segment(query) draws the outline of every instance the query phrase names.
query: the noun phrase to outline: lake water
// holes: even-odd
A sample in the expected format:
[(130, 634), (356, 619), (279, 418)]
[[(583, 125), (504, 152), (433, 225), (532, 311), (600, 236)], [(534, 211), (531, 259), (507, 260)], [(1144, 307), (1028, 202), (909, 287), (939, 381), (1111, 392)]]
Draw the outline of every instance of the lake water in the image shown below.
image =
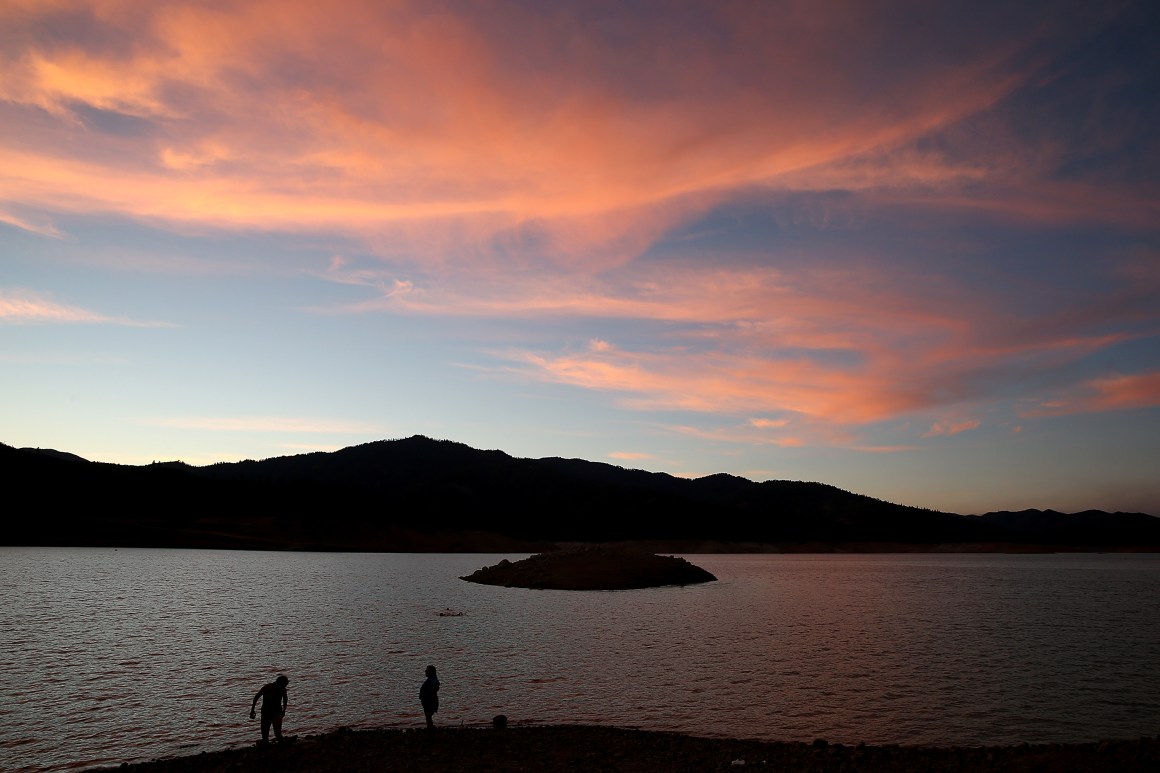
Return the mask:
[(285, 732), (300, 735), (339, 727), (422, 726), (417, 692), (427, 663), (436, 663), (442, 683), (439, 725), (482, 725), (501, 712), (514, 723), (592, 723), (761, 739), (880, 743), (1003, 744), (1130, 738), (1160, 733), (1160, 555), (1033, 555), (688, 556), (721, 579), (707, 585), (613, 592), (528, 591), (470, 584), (457, 578), (507, 555), (341, 554), (152, 550), (2, 548), (0, 557), (0, 771), (65, 770), (250, 744), (260, 735), (248, 712), (255, 691), (281, 671), (291, 678)]

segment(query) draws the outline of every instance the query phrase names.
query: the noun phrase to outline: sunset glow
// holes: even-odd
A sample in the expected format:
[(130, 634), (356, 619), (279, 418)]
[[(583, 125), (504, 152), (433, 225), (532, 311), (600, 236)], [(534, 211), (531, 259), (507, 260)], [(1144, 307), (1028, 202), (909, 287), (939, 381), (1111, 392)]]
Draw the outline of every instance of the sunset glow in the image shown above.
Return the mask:
[(674, 473), (816, 480), (896, 502), (966, 513), (1026, 507), (1160, 511), (1160, 258), (1159, 19), (1148, 3), (954, 5), (913, 2), (558, 4), (269, 0), (8, 2), (0, 5), (0, 443), (64, 449), (95, 460), (134, 463), (179, 457), (192, 463), (275, 456), (419, 433), (526, 456), (572, 456)]

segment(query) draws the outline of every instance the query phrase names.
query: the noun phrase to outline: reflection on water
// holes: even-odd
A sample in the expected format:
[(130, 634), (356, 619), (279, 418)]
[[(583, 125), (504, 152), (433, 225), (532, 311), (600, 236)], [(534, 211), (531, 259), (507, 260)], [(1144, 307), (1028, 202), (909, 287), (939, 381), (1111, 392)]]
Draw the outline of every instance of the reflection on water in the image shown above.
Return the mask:
[(422, 726), (418, 692), (427, 663), (436, 663), (443, 686), (438, 721), (444, 725), (483, 724), (501, 712), (515, 722), (596, 723), (766, 739), (961, 744), (1075, 741), (1154, 734), (1160, 707), (1160, 556), (697, 556), (689, 558), (718, 576), (720, 582), (680, 588), (595, 593), (509, 589), (465, 583), (456, 578), (499, 559), (492, 555), (314, 554), (88, 549), (0, 549), (0, 770), (54, 770), (221, 748), (255, 741), (259, 727), (247, 717), (253, 693), (280, 671), (292, 678), (285, 731), (297, 735), (345, 726)]

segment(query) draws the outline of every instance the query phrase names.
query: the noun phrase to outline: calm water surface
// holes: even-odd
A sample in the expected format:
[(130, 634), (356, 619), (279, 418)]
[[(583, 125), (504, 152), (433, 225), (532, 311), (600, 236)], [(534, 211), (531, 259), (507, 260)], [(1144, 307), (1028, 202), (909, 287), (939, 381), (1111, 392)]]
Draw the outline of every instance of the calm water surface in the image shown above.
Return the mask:
[[(834, 742), (980, 744), (1132, 738), (1160, 733), (1160, 555), (690, 556), (721, 579), (702, 586), (595, 593), (494, 588), (456, 579), (505, 555), (316, 554), (145, 550), (0, 548), (0, 770), (57, 771), (252, 743), (259, 729), (247, 716), (254, 691), (280, 671), (291, 677), (287, 732), (296, 735), (347, 726), (422, 726), (418, 689), (427, 663), (437, 664), (443, 685), (438, 723), (454, 726), (482, 724), (502, 712), (514, 722), (595, 723), (775, 740), (829, 739)], [(448, 607), (462, 616), (439, 616)]]

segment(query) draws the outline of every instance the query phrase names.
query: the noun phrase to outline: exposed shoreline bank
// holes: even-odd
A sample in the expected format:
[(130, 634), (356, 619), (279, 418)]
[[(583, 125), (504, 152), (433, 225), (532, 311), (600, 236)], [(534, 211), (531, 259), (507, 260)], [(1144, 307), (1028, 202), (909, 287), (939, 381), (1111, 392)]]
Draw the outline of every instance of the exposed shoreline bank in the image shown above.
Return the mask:
[(1086, 771), (1102, 769), (1128, 773), (1160, 770), (1160, 737), (1071, 744), (1024, 745), (1001, 747), (848, 746), (839, 744), (759, 741), (691, 736), (674, 733), (596, 726), (518, 726), (504, 730), (444, 728), (436, 731), (389, 729), (332, 731), (266, 747), (254, 746), (113, 767), (93, 768), (90, 772), (119, 770), (140, 773), (213, 773), (244, 770), (275, 770), (285, 773), (359, 773), (424, 770), (434, 773), (476, 773), (517, 770), (527, 773), (562, 773), (573, 770), (666, 773), (673, 771), (739, 771), (757, 769), (789, 772), (825, 770), (899, 772), (926, 771)]

